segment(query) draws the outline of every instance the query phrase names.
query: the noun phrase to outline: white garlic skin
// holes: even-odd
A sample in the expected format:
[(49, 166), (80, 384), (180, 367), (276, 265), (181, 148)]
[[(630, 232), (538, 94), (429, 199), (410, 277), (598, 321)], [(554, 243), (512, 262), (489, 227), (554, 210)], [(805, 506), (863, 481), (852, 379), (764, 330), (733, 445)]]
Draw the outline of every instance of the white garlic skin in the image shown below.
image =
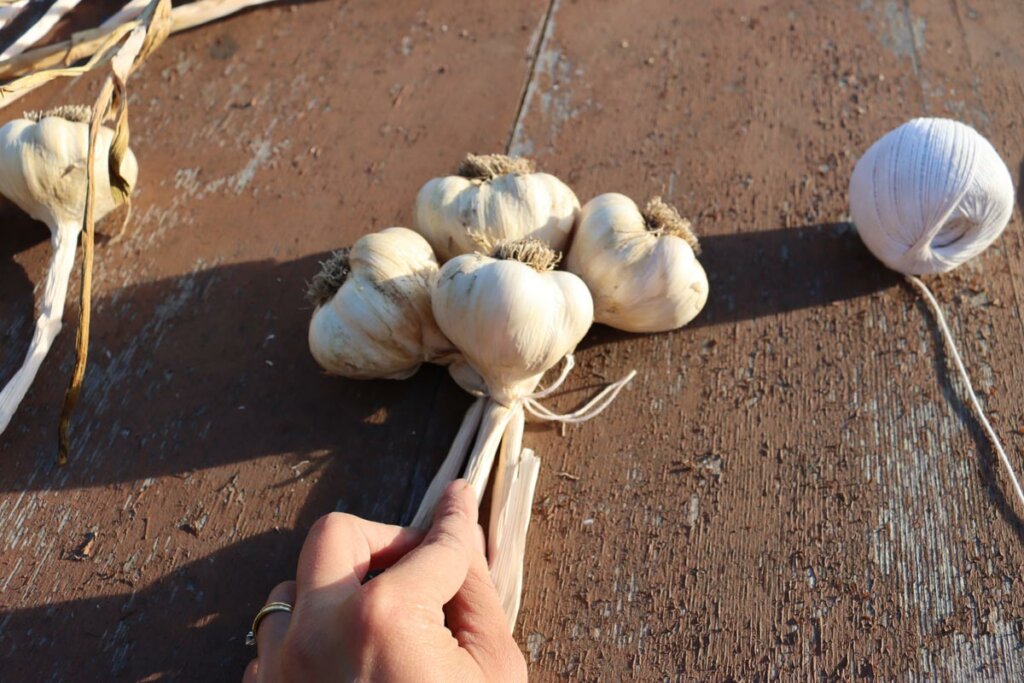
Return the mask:
[[(79, 235), (83, 228), (86, 196), (89, 135), (89, 124), (79, 120), (70, 120), (56, 113), (40, 115), (38, 121), (27, 118), (14, 119), (0, 127), (0, 194), (6, 197), (33, 218), (47, 224), (51, 232), (52, 257), (43, 288), (35, 330), (22, 366), (8, 381), (0, 393), (0, 434), (6, 429), (32, 384), (62, 326), (62, 317)], [(97, 145), (94, 158), (94, 219), (100, 220), (120, 203), (122, 196), (112, 194), (109, 178), (109, 149), (115, 133), (107, 127), (100, 127), (97, 133)], [(129, 148), (121, 161), (118, 171), (127, 184), (129, 193), (137, 181), (138, 167), (136, 158)]]
[(971, 127), (949, 119), (918, 118), (901, 125), (875, 142), (857, 162), (850, 183), (850, 214), (859, 234), (871, 252), (889, 267), (902, 273), (919, 275), (946, 272), (979, 254), (997, 238), (1006, 226), (1013, 211), (1014, 191), (1009, 170), (991, 144)]
[(556, 177), (545, 173), (509, 173), (489, 180), (469, 179), (459, 176), (438, 177), (428, 181), (418, 193), (415, 206), (415, 229), (429, 241), (441, 264), (458, 255), (482, 250), (478, 238), (484, 238), (485, 248), (502, 240), (515, 240), (528, 237), (538, 239), (557, 251), (565, 251), (580, 207), (578, 199), (571, 189)]
[[(56, 226), (74, 226), (82, 223), (85, 207), (89, 124), (81, 121), (70, 121), (57, 116), (47, 116), (36, 122), (23, 118), (11, 120), (0, 128), (0, 192), (33, 218), (45, 223), (54, 230)], [(118, 205), (111, 192), (108, 168), (108, 155), (114, 132), (105, 126), (99, 129), (94, 163), (95, 195), (94, 217), (98, 221)], [(120, 173), (130, 187), (134, 187), (138, 174), (138, 165), (134, 154), (129, 149), (121, 163)]]
[(683, 238), (669, 234), (658, 234), (647, 229), (644, 217), (630, 198), (618, 193), (606, 193), (592, 199), (582, 209), (579, 224), (565, 263), (567, 270), (579, 276), (587, 285), (593, 295), (595, 320), (624, 331), (650, 333), (676, 329), (689, 322), (704, 308), (709, 290), (707, 277), (692, 248)]
[(492, 398), (506, 406), (534, 391), (544, 372), (558, 364), (563, 357), (572, 352), (593, 323), (593, 303), (585, 284), (573, 274), (562, 271), (536, 271), (532, 267), (513, 260), (500, 260), (478, 254), (456, 256), (440, 269), (433, 288), (432, 305), (437, 324), (484, 380)]
[(447, 362), (455, 351), (433, 321), (430, 300), (430, 284), (439, 267), (428, 243), (414, 231), (401, 227), (393, 227), (361, 237), (349, 252), (349, 275), (334, 295), (314, 311), (309, 328), (309, 346), (314, 359), (329, 373), (355, 379), (387, 378), (404, 379), (414, 374), (423, 362)]

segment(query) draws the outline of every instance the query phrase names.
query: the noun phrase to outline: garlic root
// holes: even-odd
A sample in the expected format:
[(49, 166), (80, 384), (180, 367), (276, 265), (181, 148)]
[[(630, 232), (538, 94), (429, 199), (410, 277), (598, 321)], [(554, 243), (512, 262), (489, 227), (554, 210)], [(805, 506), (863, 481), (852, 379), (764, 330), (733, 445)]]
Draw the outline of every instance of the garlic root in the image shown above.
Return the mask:
[(535, 163), (530, 159), (518, 157), (511, 157), (500, 154), (478, 155), (468, 154), (456, 171), (456, 175), (469, 179), (476, 179), (484, 181), (492, 180), (502, 175), (511, 174), (527, 175), (536, 172)]
[(457, 478), (458, 473), (466, 458), (467, 453), (480, 424), (486, 402), (485, 398), (477, 398), (467, 411), (451, 447), (447, 455), (427, 489), (411, 524), (412, 527), (425, 530), (430, 526), (436, 506), (448, 485)]
[(664, 202), (660, 196), (650, 198), (641, 213), (648, 231), (661, 235), (670, 235), (681, 238), (688, 243), (695, 254), (700, 255), (701, 251), (698, 239), (693, 231), (691, 221), (681, 216), (676, 208)]

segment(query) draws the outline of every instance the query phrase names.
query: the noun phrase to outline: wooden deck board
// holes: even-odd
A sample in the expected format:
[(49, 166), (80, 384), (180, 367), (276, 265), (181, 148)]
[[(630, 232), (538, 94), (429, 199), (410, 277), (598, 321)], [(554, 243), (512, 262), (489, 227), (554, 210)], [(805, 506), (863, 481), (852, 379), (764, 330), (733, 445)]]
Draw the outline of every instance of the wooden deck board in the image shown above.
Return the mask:
[[(706, 312), (692, 327), (670, 335), (638, 338), (600, 331), (591, 336), (572, 387), (637, 368), (640, 378), (610, 411), (561, 440), (546, 431), (527, 437), (542, 457), (540, 520), (532, 530), (523, 631), (535, 672), (547, 677), (740, 680), (857, 679), (1005, 680), (1021, 676), (1020, 521), (1008, 504), (997, 464), (948, 380), (929, 312), (867, 253), (846, 224), (846, 189), (853, 162), (872, 140), (909, 117), (923, 113), (957, 116), (979, 127), (1015, 167), (1022, 147), (1018, 98), (1022, 71), (1008, 66), (1018, 57), (1003, 32), (1021, 24), (1020, 12), (1001, 3), (969, 10), (935, 3), (866, 3), (857, 8), (796, 2), (658, 4), (659, 11), (639, 11), (628, 3), (558, 3), (539, 62), (538, 81), (513, 147), (569, 179), (583, 198), (614, 189), (640, 198), (660, 192), (696, 219), (713, 288)], [(1017, 454), (1020, 396), (1019, 219), (1016, 215), (1007, 238), (963, 272), (935, 280), (1002, 432)]]
[[(544, 459), (527, 558), (526, 592), (518, 635), (536, 680), (922, 680), (1008, 680), (1024, 677), (1021, 522), (998, 464), (949, 380), (930, 313), (866, 252), (847, 224), (846, 185), (855, 160), (871, 141), (907, 118), (924, 113), (962, 118), (990, 137), (1018, 180), (1024, 149), (1024, 55), (1016, 46), (1024, 10), (1005, 0), (813, 3), (799, 1), (707, 3), (542, 0), (500, 4), (323, 2), (260, 10), (170, 40), (133, 82), (133, 140), (143, 171), (130, 239), (98, 251), (93, 351), (71, 468), (51, 465), (56, 417), (70, 368), (75, 312), (12, 427), (0, 439), (0, 680), (225, 680), (241, 675), (247, 621), (273, 583), (290, 575), (306, 527), (335, 507), (389, 522), (407, 518), (469, 401), (435, 368), (404, 382), (353, 383), (322, 377), (306, 353), (302, 287), (326, 253), (371, 229), (409, 222), (415, 190), (467, 152), (510, 148), (566, 179), (584, 202), (597, 193), (662, 194), (695, 220), (713, 293), (696, 323), (677, 333), (636, 337), (597, 327), (583, 344), (562, 407), (635, 367), (639, 376), (608, 412), (566, 433), (531, 425), (525, 440)], [(1023, 243), (1018, 209), (1005, 236), (980, 258), (954, 274), (928, 280), (946, 307), (974, 378), (1014, 458), (1024, 443)], [(0, 320), (11, 321), (0, 349), (0, 377), (17, 367), (31, 331), (31, 293), (46, 267), (45, 231), (8, 208), (0, 209)], [(88, 561), (67, 559), (90, 530), (98, 537)], [(50, 90), (25, 108), (60, 98)]]
[[(242, 644), (247, 622), (276, 582), (291, 576), (304, 532), (317, 517), (336, 508), (397, 523), (433, 474), (469, 401), (434, 368), (406, 382), (351, 383), (325, 377), (307, 353), (305, 285), (328, 252), (375, 228), (410, 222), (412, 198), (425, 178), (456, 165), (467, 149), (501, 148), (511, 128), (529, 66), (530, 42), (546, 6), (528, 1), (472, 10), (457, 2), (396, 6), (371, 2), (324, 2), (264, 9), (171, 39), (133, 81), (133, 144), (143, 166), (131, 234), (122, 244), (98, 248), (93, 346), (83, 405), (74, 423), (75, 455), (65, 471), (53, 467), (56, 422), (72, 361), (73, 336), (65, 332), (0, 447), (6, 460), (0, 480), (0, 680), (135, 680), (160, 673), (177, 681), (237, 679), (251, 653)], [(7, 377), (21, 360), (32, 327), (32, 285), (41, 281), (49, 254), (40, 229), (11, 209), (4, 209), (1, 319), (17, 321), (2, 349), (2, 376)], [(66, 559), (90, 530), (98, 537), (89, 562)]]

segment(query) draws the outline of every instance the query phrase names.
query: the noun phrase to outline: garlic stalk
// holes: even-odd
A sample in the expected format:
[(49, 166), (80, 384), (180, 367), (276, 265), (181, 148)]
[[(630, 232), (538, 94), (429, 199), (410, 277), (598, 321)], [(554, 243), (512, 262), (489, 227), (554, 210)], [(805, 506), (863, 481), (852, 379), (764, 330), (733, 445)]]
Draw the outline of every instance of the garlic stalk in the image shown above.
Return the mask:
[(690, 322), (702, 309), (708, 298), (708, 282), (706, 274), (696, 257), (700, 248), (688, 221), (680, 217), (677, 211), (657, 198), (650, 200), (642, 213), (631, 199), (621, 194), (609, 193), (594, 198), (582, 208), (579, 224), (566, 260), (566, 268), (584, 280), (594, 297), (595, 321), (629, 332), (658, 332), (676, 329)]
[(130, 0), (126, 5), (106, 19), (98, 26), (102, 30), (109, 30), (117, 27), (126, 22), (136, 19), (150, 3), (150, 0)]
[(505, 464), (495, 474), (491, 500), (490, 523), (488, 539), (489, 556), (493, 557), (495, 552), (501, 546), (501, 535), (496, 526), (508, 495), (510, 481), (506, 476), (506, 468), (515, 465), (519, 460), (523, 447), (522, 443), (525, 427), (525, 411), (519, 410), (509, 420), (504, 432), (499, 450), (498, 461)]
[[(53, 256), (45, 283), (39, 316), (24, 364), (0, 393), (0, 434), (5, 430), (27, 392), (62, 325), (62, 316), (78, 238), (83, 228), (86, 194), (86, 171), (89, 141), (89, 109), (85, 107), (61, 107), (50, 111), (27, 114), (0, 127), (0, 192), (33, 218), (45, 223), (50, 228)], [(135, 157), (129, 149), (120, 162), (118, 173), (126, 185), (111, 187), (108, 156), (114, 133), (108, 128), (100, 127), (93, 172), (97, 180), (95, 218), (100, 219), (126, 200), (137, 179), (138, 167)]]
[(45, 37), (63, 17), (77, 6), (82, 0), (56, 0), (41, 17), (0, 54), (0, 60), (6, 60), (18, 55)]
[(435, 324), (431, 310), (430, 281), (439, 268), (429, 244), (415, 232), (401, 227), (393, 227), (361, 237), (352, 248), (335, 252), (310, 285), (309, 297), (316, 307), (310, 322), (308, 341), (313, 357), (329, 373), (357, 379), (379, 378), (404, 379), (414, 374), (423, 362), (448, 363), (458, 355)]
[(487, 252), (499, 242), (528, 238), (538, 239), (560, 253), (567, 248), (573, 226), (580, 209), (579, 201), (569, 187), (552, 175), (535, 172), (533, 163), (526, 159), (495, 155), (468, 155), (454, 176), (434, 178), (426, 183), (418, 193), (415, 208), (415, 228), (430, 242), (441, 264), (460, 254), (469, 254), (482, 248)]
[(527, 531), (530, 521), (534, 496), (540, 469), (540, 458), (529, 448), (521, 450), (518, 456), (508, 460), (502, 478), (507, 482), (501, 499), (494, 498), (497, 517), (492, 519), (488, 538), (491, 576), (502, 602), (510, 632), (514, 630), (521, 602)]
[(0, 29), (3, 29), (5, 25), (14, 19), (28, 4), (29, 0), (9, 0), (6, 2), (0, 2)]

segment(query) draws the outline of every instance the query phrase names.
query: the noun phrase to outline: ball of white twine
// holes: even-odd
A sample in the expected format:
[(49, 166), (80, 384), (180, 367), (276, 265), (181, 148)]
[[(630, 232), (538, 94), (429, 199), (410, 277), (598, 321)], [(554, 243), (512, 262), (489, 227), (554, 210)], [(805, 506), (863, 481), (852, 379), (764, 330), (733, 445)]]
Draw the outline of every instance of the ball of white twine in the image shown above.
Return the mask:
[(997, 238), (1006, 226), (1013, 211), (1014, 191), (1009, 170), (991, 144), (971, 127), (953, 120), (936, 118), (918, 118), (905, 123), (878, 140), (857, 162), (850, 183), (850, 205), (852, 218), (862, 239), (873, 254), (889, 267), (902, 273), (916, 275), (946, 272), (979, 254)]
[(1009, 458), (982, 407), (937, 300), (926, 285), (915, 275), (946, 272), (979, 254), (1005, 230), (1013, 209), (1014, 192), (1009, 171), (991, 144), (971, 127), (949, 119), (917, 118), (902, 125), (879, 139), (857, 162), (850, 184), (850, 210), (856, 228), (869, 250), (886, 265), (903, 274), (920, 293), (935, 316), (958, 374), (968, 393), (969, 404), (1011, 480), (1015, 494), (1024, 509), (1024, 491)]

